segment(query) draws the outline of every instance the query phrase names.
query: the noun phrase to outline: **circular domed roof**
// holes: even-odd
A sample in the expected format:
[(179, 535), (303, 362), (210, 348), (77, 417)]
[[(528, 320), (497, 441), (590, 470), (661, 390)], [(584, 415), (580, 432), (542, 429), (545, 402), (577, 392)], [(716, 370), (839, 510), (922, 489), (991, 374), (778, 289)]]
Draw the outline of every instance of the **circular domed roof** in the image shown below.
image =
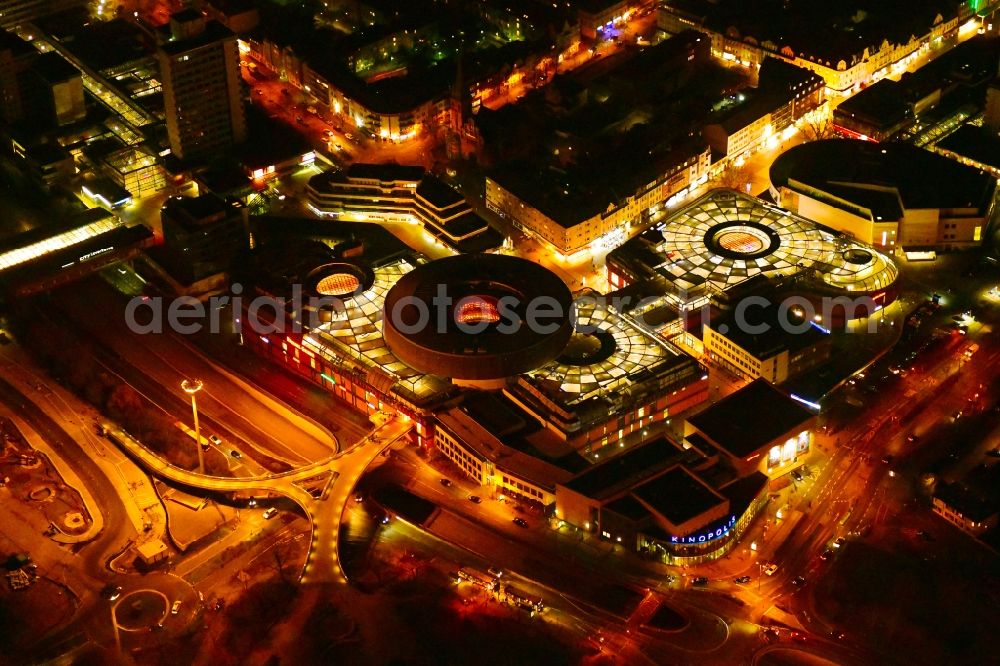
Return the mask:
[(420, 266), (401, 277), (386, 296), (383, 309), (383, 336), (391, 351), (402, 361), (418, 371), (463, 380), (495, 380), (532, 370), (557, 357), (564, 349), (573, 331), (571, 320), (572, 296), (567, 286), (552, 272), (530, 261), (504, 255), (470, 254), (440, 259)]
[(345, 299), (358, 294), (370, 288), (374, 280), (374, 275), (369, 268), (356, 264), (344, 262), (335, 262), (320, 266), (310, 271), (306, 280), (309, 293), (315, 295)]

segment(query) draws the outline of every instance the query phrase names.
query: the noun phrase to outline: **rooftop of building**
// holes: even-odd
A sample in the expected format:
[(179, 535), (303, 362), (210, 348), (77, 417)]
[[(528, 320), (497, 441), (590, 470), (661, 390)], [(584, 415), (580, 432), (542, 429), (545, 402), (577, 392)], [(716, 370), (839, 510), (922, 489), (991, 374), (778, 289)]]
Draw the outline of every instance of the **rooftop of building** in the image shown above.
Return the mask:
[[(779, 315), (779, 306), (769, 300), (766, 306), (753, 309), (742, 317), (756, 329), (765, 325), (766, 330), (759, 332), (751, 332), (745, 327), (739, 325), (737, 315), (732, 311), (721, 312), (713, 308), (713, 313), (719, 316), (713, 317), (709, 327), (758, 359), (769, 359), (786, 350), (793, 352), (813, 346), (828, 339), (827, 333), (797, 317), (790, 311), (783, 316)], [(797, 328), (806, 323), (805, 331), (791, 332), (793, 327)]]
[(310, 142), (305, 136), (288, 125), (268, 118), (255, 107), (247, 104), (245, 111), (247, 125), (247, 137), (253, 137), (232, 150), (244, 168), (251, 170), (286, 163), (313, 151)]
[(196, 225), (208, 218), (224, 213), (227, 209), (226, 203), (219, 197), (212, 193), (208, 193), (195, 197), (172, 197), (165, 202), (161, 214), (165, 217), (183, 223), (192, 223)]
[(882, 79), (841, 102), (835, 111), (835, 116), (847, 116), (879, 128), (891, 128), (908, 117), (912, 117), (912, 110), (905, 97), (903, 84), (890, 79)]
[(543, 90), (529, 94), (518, 103), (495, 111), (483, 107), (475, 117), (488, 152), (497, 165), (486, 173), (494, 181), (567, 229), (624, 202), (641, 188), (708, 151), (705, 142), (696, 136), (703, 116), (704, 98), (716, 96), (739, 77), (708, 59), (708, 37), (689, 30), (642, 50), (625, 49), (594, 67), (558, 76)]
[(668, 520), (672, 525), (681, 525), (727, 501), (683, 466), (678, 465), (632, 489), (630, 493)]
[(192, 7), (188, 7), (175, 12), (170, 15), (170, 20), (180, 22), (189, 22), (202, 20), (205, 16), (200, 12)]
[[(534, 385), (550, 399), (582, 414), (592, 410), (607, 415), (610, 405), (627, 402), (622, 396), (642, 396), (650, 386), (662, 390), (669, 386), (677, 389), (681, 383), (700, 376), (700, 370), (693, 359), (666, 341), (653, 337), (625, 320), (612, 308), (590, 303), (585, 299), (578, 299), (574, 308), (576, 326), (592, 332), (578, 335), (567, 348), (559, 357), (527, 374)], [(588, 349), (598, 350), (592, 354)]]
[(28, 158), (40, 165), (47, 165), (61, 162), (68, 159), (72, 159), (72, 154), (57, 143), (53, 142), (45, 142), (28, 146), (25, 152)]
[[(395, 184), (401, 187), (393, 192), (396, 197), (408, 198), (416, 194), (441, 211), (443, 217), (450, 217), (438, 227), (437, 223), (425, 225), (426, 230), (440, 241), (462, 253), (488, 252), (502, 245), (505, 237), (502, 233), (490, 227), (487, 221), (471, 209), (463, 195), (434, 175), (417, 166), (400, 165), (395, 163), (376, 164), (356, 163), (348, 167), (346, 171), (332, 170), (315, 175), (309, 181), (309, 186), (319, 194), (334, 195), (339, 193), (361, 198), (375, 193), (356, 183), (357, 179), (376, 180), (381, 184)], [(357, 199), (352, 199), (354, 206), (360, 205)], [(436, 217), (435, 212), (430, 211), (432, 217)], [(418, 187), (410, 188), (415, 182)]]
[(764, 379), (759, 378), (688, 419), (688, 424), (735, 457), (745, 459), (780, 437), (809, 423), (815, 417), (806, 407), (791, 398)]
[(133, 22), (121, 18), (108, 21), (90, 21), (85, 12), (82, 20), (78, 12), (70, 10), (37, 20), (35, 24), (44, 32), (61, 43), (71, 54), (96, 71), (114, 70), (138, 60), (152, 57), (152, 51), (148, 46), (149, 37)]
[(393, 162), (381, 163), (383, 164), (365, 163), (352, 163), (344, 173), (345, 178), (366, 179), (376, 179), (382, 182), (402, 182), (419, 183), (427, 171), (421, 166), (402, 165)]
[(649, 442), (629, 449), (591, 467), (562, 485), (573, 491), (598, 501), (607, 500), (630, 488), (639, 484), (671, 466), (683, 461), (699, 458), (697, 452), (685, 451), (671, 440), (661, 436)]
[[(670, 215), (608, 254), (609, 264), (630, 276), (631, 284), (646, 281), (650, 290), (676, 302), (689, 302), (703, 296), (718, 295), (760, 275), (776, 279), (794, 275), (818, 288), (870, 292), (887, 287), (896, 279), (898, 272), (891, 260), (856, 241), (805, 218), (734, 190), (720, 188), (711, 191), (688, 205), (673, 211)], [(845, 252), (863, 248), (869, 261), (865, 263), (846, 262)]]
[[(589, 160), (562, 168), (534, 164), (529, 160), (519, 160), (494, 169), (488, 174), (491, 179), (563, 227), (570, 228), (613, 207), (622, 205), (627, 197), (634, 196), (638, 189), (688, 162), (698, 159), (708, 148), (702, 140), (693, 138), (680, 141), (675, 145), (638, 147), (643, 141), (626, 141), (599, 159)], [(618, 167), (612, 171), (607, 168), (608, 163)], [(641, 154), (645, 159), (637, 159)]]
[(977, 466), (965, 479), (951, 483), (940, 483), (933, 495), (969, 520), (981, 523), (1000, 512), (1000, 478), (1000, 465), (995, 464)]
[[(842, 186), (860, 186), (897, 191), (907, 209), (950, 209), (973, 208), (984, 214), (992, 201), (997, 180), (986, 172), (910, 144), (893, 142), (879, 143), (858, 140), (830, 139), (801, 144), (786, 151), (775, 160), (769, 170), (772, 186), (796, 188), (796, 182), (823, 192), (828, 185), (841, 186), (836, 195), (845, 196), (851, 192)], [(868, 198), (860, 191), (857, 196)]]
[(500, 393), (469, 391), (464, 394), (459, 408), (505, 445), (527, 455), (537, 458), (573, 474), (577, 473), (589, 467), (589, 463), (562, 439), (552, 433), (534, 418)]
[(625, 7), (629, 4), (624, 0), (575, 0), (573, 4), (580, 10), (595, 14), (608, 10), (617, 6)]
[(795, 93), (788, 89), (775, 88), (771, 89), (751, 89), (743, 92), (744, 101), (712, 116), (707, 119), (706, 125), (718, 125), (729, 134), (733, 134), (755, 123), (786, 104), (794, 97)]
[(416, 190), (417, 194), (433, 205), (440, 209), (466, 203), (465, 198), (455, 189), (441, 180), (437, 176), (427, 173), (421, 181)]
[[(235, 34), (221, 23), (214, 20), (207, 20), (203, 30), (187, 38), (165, 41), (158, 48), (168, 55), (176, 55), (201, 48), (228, 39), (235, 39)], [(184, 13), (193, 11), (201, 19), (201, 13), (191, 9), (180, 12)], [(166, 28), (166, 34), (169, 34), (169, 24)]]
[(741, 0), (668, 0), (667, 7), (679, 6), (685, 14), (706, 18), (706, 26), (724, 34), (729, 30), (744, 38), (752, 38), (759, 44), (771, 43), (775, 51), (787, 48), (800, 57), (817, 60), (836, 69), (839, 60), (845, 60), (848, 66), (867, 49), (877, 50), (884, 40), (898, 44), (908, 43), (911, 37), (923, 35), (930, 30), (939, 14), (945, 22), (956, 17), (959, 6), (947, 0), (884, 0), (878, 3), (870, 3), (859, 0), (835, 4), (802, 0), (759, 0), (752, 2)]
[(45, 224), (22, 232), (8, 235), (0, 239), (0, 256), (11, 251), (30, 246), (50, 238), (69, 232), (87, 227), (106, 220), (116, 227), (118, 223), (113, 214), (102, 208), (89, 208), (77, 214), (67, 216), (63, 215), (53, 216), (47, 219)]
[(0, 28), (0, 51), (4, 51), (9, 50), (15, 58), (19, 56), (36, 54), (39, 52), (30, 43), (22, 39), (16, 34)]
[(526, 453), (507, 445), (470, 415), (460, 408), (454, 408), (435, 414), (438, 422), (481, 456), (493, 463), (500, 471), (506, 471), (523, 479), (553, 490), (556, 484), (568, 480), (572, 473), (537, 456)]
[(233, 16), (240, 13), (252, 11), (256, 11), (257, 8), (253, 0), (211, 0), (212, 7), (223, 14), (229, 16)]
[(966, 124), (949, 135), (936, 144), (936, 148), (949, 151), (959, 156), (995, 169), (1000, 169), (1000, 136), (984, 127)]
[[(344, 252), (349, 251), (360, 256), (365, 263), (376, 267), (403, 257), (412, 256), (413, 252), (406, 244), (382, 226), (361, 222), (339, 221), (335, 224), (313, 218), (296, 218), (273, 216), (252, 216), (250, 220), (253, 232), (263, 245), (279, 246), (278, 255), (290, 259), (300, 252), (299, 247), (303, 244), (311, 244), (319, 240), (333, 255), (324, 252), (322, 257), (315, 257), (315, 261), (323, 261), (323, 257), (341, 258)], [(281, 261), (276, 261), (275, 266), (281, 268)]]
[(813, 86), (821, 87), (825, 86), (825, 81), (822, 76), (808, 69), (776, 57), (766, 56), (761, 64), (758, 74), (758, 88), (763, 89), (777, 88), (782, 89), (796, 89), (809, 88)]

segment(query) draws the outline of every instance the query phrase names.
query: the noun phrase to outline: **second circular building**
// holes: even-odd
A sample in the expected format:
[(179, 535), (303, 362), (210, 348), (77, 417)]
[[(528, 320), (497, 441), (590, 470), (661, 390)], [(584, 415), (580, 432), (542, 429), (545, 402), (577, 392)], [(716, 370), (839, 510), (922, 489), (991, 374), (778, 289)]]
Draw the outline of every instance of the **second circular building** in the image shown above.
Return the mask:
[(501, 384), (506, 378), (537, 368), (561, 354), (572, 334), (572, 295), (561, 279), (543, 267), (523, 259), (503, 255), (469, 254), (440, 259), (420, 266), (401, 277), (386, 296), (383, 311), (383, 334), (386, 344), (399, 359), (418, 371), (451, 378), (457, 382), (487, 387)]

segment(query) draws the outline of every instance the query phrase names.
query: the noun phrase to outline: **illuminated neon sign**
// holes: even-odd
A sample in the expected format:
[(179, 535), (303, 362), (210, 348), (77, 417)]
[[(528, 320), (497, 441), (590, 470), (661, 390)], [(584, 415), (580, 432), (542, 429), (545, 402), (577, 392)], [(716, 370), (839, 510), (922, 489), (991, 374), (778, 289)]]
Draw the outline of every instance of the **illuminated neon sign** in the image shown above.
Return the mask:
[(704, 533), (684, 536), (671, 536), (671, 543), (678, 544), (692, 544), (703, 543), (717, 539), (728, 534), (736, 521), (736, 515), (731, 515), (728, 523), (714, 530), (711, 530)]

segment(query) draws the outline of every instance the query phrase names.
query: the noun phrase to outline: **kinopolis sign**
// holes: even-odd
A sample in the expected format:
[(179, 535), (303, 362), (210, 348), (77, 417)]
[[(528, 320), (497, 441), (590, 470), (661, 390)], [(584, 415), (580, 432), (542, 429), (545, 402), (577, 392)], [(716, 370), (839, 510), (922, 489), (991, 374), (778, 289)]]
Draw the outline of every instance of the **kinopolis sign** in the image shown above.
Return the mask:
[(703, 533), (684, 536), (671, 536), (671, 543), (678, 544), (692, 544), (703, 543), (714, 540), (726, 535), (734, 525), (736, 521), (736, 516), (732, 515), (726, 524), (715, 529)]

